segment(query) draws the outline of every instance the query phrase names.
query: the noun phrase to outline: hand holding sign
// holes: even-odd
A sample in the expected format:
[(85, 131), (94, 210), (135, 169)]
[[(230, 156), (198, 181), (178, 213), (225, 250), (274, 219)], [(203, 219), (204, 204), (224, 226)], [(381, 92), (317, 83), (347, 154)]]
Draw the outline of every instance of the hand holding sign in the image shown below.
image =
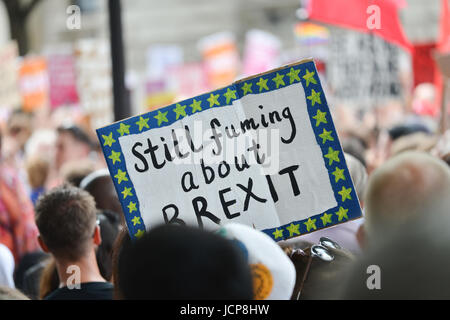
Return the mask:
[(239, 81), (227, 87), (144, 114), (121, 121), (97, 130), (110, 171), (123, 207), (131, 237), (138, 237), (149, 227), (164, 223), (188, 224), (213, 229), (229, 221), (243, 223), (263, 231), (277, 241), (297, 236), (360, 217), (361, 211), (317, 73), (314, 63), (310, 59), (302, 62)]

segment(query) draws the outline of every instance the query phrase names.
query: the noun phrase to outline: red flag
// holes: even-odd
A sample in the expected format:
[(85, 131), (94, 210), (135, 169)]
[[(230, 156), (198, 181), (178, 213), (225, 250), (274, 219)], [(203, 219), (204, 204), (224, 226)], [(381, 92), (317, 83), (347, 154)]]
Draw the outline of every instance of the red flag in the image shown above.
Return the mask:
[(432, 51), (436, 48), (436, 43), (427, 43), (425, 44), (415, 44), (412, 59), (414, 79), (414, 88), (418, 85), (422, 83), (433, 83), (435, 78), (436, 70), (435, 62), (432, 55)]
[[(315, 20), (325, 23), (353, 29), (359, 31), (368, 33), (371, 32), (381, 37), (388, 42), (398, 45), (409, 51), (413, 49), (405, 35), (400, 21), (398, 15), (398, 9), (405, 7), (405, 2), (401, 0), (384, 0), (380, 1), (370, 0), (310, 0), (308, 8), (309, 18)], [(378, 12), (380, 15), (380, 24), (379, 28), (370, 28), (368, 22), (372, 15)], [(375, 5), (380, 10), (374, 11), (368, 7)]]

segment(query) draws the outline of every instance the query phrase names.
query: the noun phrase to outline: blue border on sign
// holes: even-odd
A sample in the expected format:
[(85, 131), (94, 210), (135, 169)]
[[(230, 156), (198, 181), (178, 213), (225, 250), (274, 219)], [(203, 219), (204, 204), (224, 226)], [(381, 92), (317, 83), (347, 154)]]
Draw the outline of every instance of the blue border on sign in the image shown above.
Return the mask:
[(257, 94), (276, 90), (297, 83), (301, 82), (305, 93), (306, 102), (311, 125), (317, 141), (321, 149), (324, 163), (328, 171), (337, 206), (319, 214), (303, 220), (294, 221), (276, 228), (261, 230), (277, 241), (284, 240), (342, 223), (362, 216), (358, 198), (351, 179), (344, 156), (314, 62), (311, 60), (291, 65), (251, 78), (242, 80), (229, 86), (204, 94), (143, 114), (126, 119), (98, 129), (97, 133), (105, 158), (124, 212), (125, 218), (130, 235), (132, 239), (138, 238), (147, 230), (141, 215), (139, 202), (132, 182), (127, 172), (122, 150), (118, 140), (120, 136), (137, 134), (157, 128), (167, 126), (183, 118), (198, 112), (220, 107), (232, 107), (231, 102), (249, 94)]

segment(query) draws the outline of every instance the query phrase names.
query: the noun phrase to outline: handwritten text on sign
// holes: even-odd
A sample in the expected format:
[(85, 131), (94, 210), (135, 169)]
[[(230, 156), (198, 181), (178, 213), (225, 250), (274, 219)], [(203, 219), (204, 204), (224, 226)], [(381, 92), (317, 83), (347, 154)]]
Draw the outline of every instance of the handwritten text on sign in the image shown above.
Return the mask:
[(286, 239), (359, 217), (361, 212), (313, 61), (306, 61), (238, 82), (230, 86), (149, 113), (124, 120), (97, 130), (107, 162), (125, 213), (130, 235), (137, 237), (148, 227), (164, 223), (189, 224), (211, 229), (229, 221), (243, 223), (264, 231), (276, 240)]

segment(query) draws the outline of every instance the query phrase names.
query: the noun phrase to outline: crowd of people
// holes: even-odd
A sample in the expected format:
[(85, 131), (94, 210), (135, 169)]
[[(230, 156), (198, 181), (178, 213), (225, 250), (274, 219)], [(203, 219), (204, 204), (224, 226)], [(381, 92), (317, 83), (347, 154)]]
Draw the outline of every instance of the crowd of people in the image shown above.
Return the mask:
[[(363, 211), (362, 218), (279, 243), (275, 242), (265, 234), (250, 227), (234, 223), (226, 224), (214, 232), (186, 226), (163, 225), (150, 229), (137, 241), (130, 240), (119, 200), (95, 135), (81, 117), (74, 117), (71, 110), (32, 114), (19, 110), (12, 112), (1, 123), (0, 192), (0, 299), (105, 299), (279, 299), (450, 298), (450, 292), (440, 285), (450, 276), (447, 270), (450, 260), (446, 254), (450, 225), (450, 131), (442, 131), (435, 119), (419, 116), (406, 108), (400, 111), (385, 106), (366, 112), (363, 117), (345, 107), (333, 109), (333, 113), (348, 167)], [(372, 265), (381, 270), (381, 287), (367, 285)]]

